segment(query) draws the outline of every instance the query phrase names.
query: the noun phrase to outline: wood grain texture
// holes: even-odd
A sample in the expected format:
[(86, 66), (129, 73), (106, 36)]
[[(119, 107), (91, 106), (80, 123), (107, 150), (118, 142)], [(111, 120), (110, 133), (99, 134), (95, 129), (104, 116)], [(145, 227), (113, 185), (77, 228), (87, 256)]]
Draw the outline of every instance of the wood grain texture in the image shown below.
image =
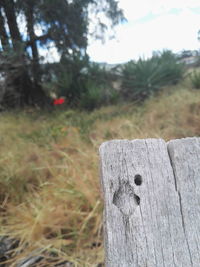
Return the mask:
[(176, 189), (178, 193), (179, 197), (180, 206), (182, 217), (182, 225), (187, 243), (188, 250), (190, 254), (191, 266), (200, 266), (200, 138), (185, 138), (187, 139), (173, 140), (168, 143), (168, 148), (174, 172), (176, 183)]
[[(198, 250), (200, 230), (199, 209), (200, 200), (198, 174), (200, 175), (200, 162), (199, 139), (181, 139), (181, 146), (178, 140), (171, 141), (168, 145), (161, 139), (148, 139), (144, 140), (116, 140), (104, 143), (100, 146), (101, 170), (102, 174), (101, 179), (104, 198), (104, 233), (106, 258), (105, 261), (107, 267), (176, 267), (200, 266), (199, 249)], [(187, 184), (188, 176), (193, 176), (190, 187)], [(186, 151), (191, 156), (188, 165)], [(182, 160), (185, 165), (186, 173), (182, 167)], [(191, 149), (191, 144), (195, 143), (195, 148)], [(180, 178), (185, 182), (179, 182)], [(195, 217), (197, 211), (198, 216)], [(193, 158), (195, 154), (195, 161)], [(192, 197), (193, 194), (197, 195)]]

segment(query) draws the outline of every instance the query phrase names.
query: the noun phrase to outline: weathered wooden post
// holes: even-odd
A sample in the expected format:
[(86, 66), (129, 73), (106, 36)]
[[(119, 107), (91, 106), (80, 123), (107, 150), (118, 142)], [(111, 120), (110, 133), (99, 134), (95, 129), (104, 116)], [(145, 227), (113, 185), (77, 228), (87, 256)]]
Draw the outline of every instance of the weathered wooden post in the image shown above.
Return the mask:
[(186, 139), (174, 140), (167, 143), (161, 139), (157, 139), (135, 140), (131, 141), (125, 140), (115, 140), (104, 143), (100, 146), (101, 168), (102, 174), (101, 178), (104, 197), (104, 232), (106, 259), (106, 267), (200, 267), (200, 138), (184, 138)]

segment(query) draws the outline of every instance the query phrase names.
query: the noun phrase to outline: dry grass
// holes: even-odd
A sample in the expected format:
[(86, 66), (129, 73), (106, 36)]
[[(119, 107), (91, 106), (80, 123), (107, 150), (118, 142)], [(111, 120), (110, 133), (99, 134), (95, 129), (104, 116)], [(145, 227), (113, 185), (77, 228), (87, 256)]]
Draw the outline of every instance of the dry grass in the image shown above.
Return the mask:
[(103, 261), (102, 236), (102, 204), (99, 183), (98, 156), (98, 147), (103, 141), (111, 139), (124, 139), (147, 138), (151, 137), (169, 139), (200, 135), (200, 91), (190, 90), (176, 87), (166, 91), (159, 96), (149, 100), (140, 107), (132, 104), (103, 108), (90, 114), (71, 111), (55, 112), (51, 114), (40, 114), (36, 112), (2, 113), (0, 117), (0, 211), (0, 235), (8, 235), (20, 241), (14, 252), (10, 266), (16, 266), (16, 262), (31, 253), (42, 254), (45, 258), (36, 266), (54, 266), (53, 261), (66, 260), (73, 262), (77, 266), (94, 266)]

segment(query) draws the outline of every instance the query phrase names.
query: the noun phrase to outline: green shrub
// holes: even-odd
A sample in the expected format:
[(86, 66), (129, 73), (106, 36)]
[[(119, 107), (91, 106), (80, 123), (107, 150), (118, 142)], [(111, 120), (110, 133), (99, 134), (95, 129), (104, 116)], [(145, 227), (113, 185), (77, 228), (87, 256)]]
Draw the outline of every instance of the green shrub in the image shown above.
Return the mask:
[(100, 67), (100, 65), (96, 63), (89, 63), (86, 58), (81, 59), (77, 57), (70, 60), (66, 58), (62, 59), (62, 64), (51, 66), (55, 68), (52, 71), (51, 77), (56, 78), (50, 82), (46, 82), (46, 89), (52, 92), (55, 92), (57, 96), (66, 96), (66, 102), (69, 107), (77, 107), (83, 108), (88, 110), (92, 110), (103, 105), (112, 103), (117, 100), (118, 94), (112, 87), (113, 74), (104, 68)]
[(197, 72), (196, 70), (194, 71), (193, 71), (190, 77), (190, 80), (192, 84), (193, 88), (198, 89), (200, 89), (200, 72)]
[(118, 94), (113, 88), (104, 86), (102, 84), (98, 84), (95, 82), (91, 80), (88, 80), (86, 90), (82, 95), (79, 103), (81, 108), (88, 110), (92, 110), (101, 106), (102, 106), (115, 103), (118, 99)]
[(175, 55), (169, 51), (165, 51), (161, 53), (154, 53), (152, 58), (145, 60), (140, 58), (137, 62), (131, 61), (124, 65), (123, 71), (122, 86), (122, 93), (124, 97), (129, 99), (136, 100), (142, 100), (153, 93), (159, 90), (166, 85), (170, 85), (175, 84), (182, 78), (184, 71), (183, 64), (177, 62)]

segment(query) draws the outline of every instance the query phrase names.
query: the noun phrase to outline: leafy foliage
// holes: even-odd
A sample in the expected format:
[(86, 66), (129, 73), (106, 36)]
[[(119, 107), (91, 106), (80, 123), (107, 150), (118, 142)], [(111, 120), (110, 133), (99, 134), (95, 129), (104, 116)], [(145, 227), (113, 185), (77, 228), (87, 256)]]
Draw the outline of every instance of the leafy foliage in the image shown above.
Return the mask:
[(71, 57), (63, 57), (60, 62), (60, 63), (55, 70), (56, 82), (55, 81), (56, 87), (56, 93), (60, 96), (65, 96), (69, 105), (72, 106), (77, 105), (80, 99), (82, 93), (86, 90), (85, 87), (86, 76), (83, 74), (83, 70), (88, 64), (88, 58), (87, 56), (81, 57), (78, 55), (74, 55), (70, 58)]
[(192, 84), (193, 88), (198, 89), (200, 89), (200, 72), (196, 71), (193, 71), (190, 77), (190, 80)]
[(85, 91), (82, 93), (80, 101), (80, 107), (81, 107), (88, 110), (92, 110), (101, 106), (111, 104), (115, 102), (118, 98), (118, 93), (113, 89), (112, 84), (112, 73), (104, 68), (99, 66), (99, 64), (93, 63), (92, 63), (88, 65), (88, 66), (85, 70)]
[[(42, 73), (42, 65), (41, 48), (47, 51), (51, 48), (57, 51), (60, 56), (61, 60), (57, 65), (58, 69), (55, 80), (60, 81), (61, 85), (59, 86), (69, 100), (70, 104), (74, 104), (74, 100), (79, 98), (84, 89), (81, 71), (83, 65), (87, 67), (87, 55), (88, 35), (92, 33), (94, 37), (102, 38), (107, 28), (106, 23), (112, 27), (119, 23), (124, 18), (122, 11), (118, 5), (118, 1), (114, 0), (104, 0), (100, 1), (88, 0), (60, 0), (56, 1), (52, 0), (31, 0), (27, 1), (21, 0), (2, 0), (0, 4), (0, 40), (2, 45), (0, 49), (1, 54), (6, 52), (8, 47), (10, 52), (14, 51), (18, 55), (23, 47), (20, 61), (25, 71), (17, 76), (18, 80), (23, 81), (25, 76), (28, 82), (18, 85), (14, 79), (12, 82), (14, 90), (19, 92), (20, 96), (20, 103), (28, 105), (31, 104), (37, 104), (39, 98), (46, 98), (42, 85), (46, 73)], [(93, 33), (89, 32), (89, 23), (91, 14), (95, 14), (96, 22), (96, 26)], [(27, 30), (22, 31), (18, 21), (23, 21)], [(9, 70), (3, 70), (8, 77)]]
[(88, 81), (86, 91), (81, 97), (80, 102), (80, 107), (85, 109), (88, 110), (92, 110), (106, 105), (115, 103), (118, 99), (118, 93), (112, 88), (107, 88), (92, 81)]
[(62, 64), (52, 66), (53, 68), (53, 72), (55, 79), (52, 83), (48, 84), (47, 82), (47, 88), (50, 84), (50, 91), (54, 91), (58, 96), (66, 96), (67, 105), (74, 108), (74, 107), (88, 110), (92, 110), (101, 106), (114, 103), (118, 98), (118, 92), (112, 88), (112, 81), (114, 77), (112, 73), (104, 68), (100, 67), (98, 63), (90, 63), (87, 57), (81, 57), (74, 58), (70, 62), (68, 58), (67, 59), (63, 58), (62, 60)]
[(151, 58), (146, 60), (144, 59), (139, 59), (138, 62), (131, 61), (124, 65), (123, 72), (123, 80), (122, 84), (123, 90), (123, 94), (125, 98), (136, 100), (142, 100), (153, 93), (159, 90), (163, 87), (167, 85), (175, 84), (181, 79), (184, 72), (183, 64), (177, 62), (175, 55), (169, 51), (165, 51), (161, 53), (155, 53)]

